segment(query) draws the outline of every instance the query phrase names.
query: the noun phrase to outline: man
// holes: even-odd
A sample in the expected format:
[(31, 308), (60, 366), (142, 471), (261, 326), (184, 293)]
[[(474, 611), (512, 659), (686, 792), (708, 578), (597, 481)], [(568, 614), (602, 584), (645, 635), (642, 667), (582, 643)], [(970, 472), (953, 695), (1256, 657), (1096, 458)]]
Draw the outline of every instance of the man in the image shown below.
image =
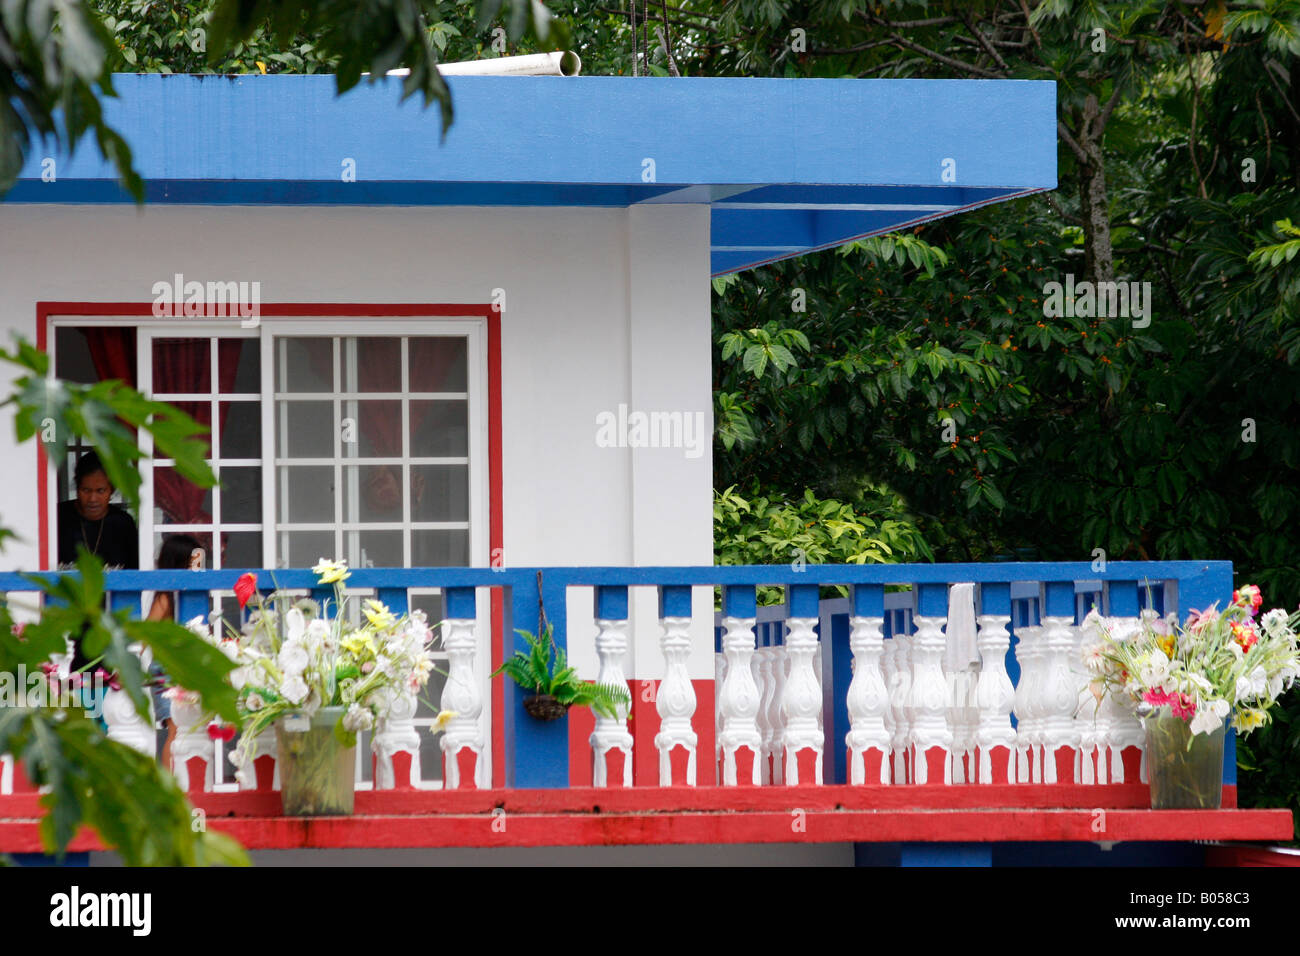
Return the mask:
[(139, 537), (136, 523), (126, 511), (109, 502), (114, 490), (95, 451), (91, 451), (80, 457), (74, 469), (77, 498), (60, 503), (58, 510), (58, 564), (67, 566), (75, 562), (79, 545), (99, 556), (108, 569), (139, 569)]

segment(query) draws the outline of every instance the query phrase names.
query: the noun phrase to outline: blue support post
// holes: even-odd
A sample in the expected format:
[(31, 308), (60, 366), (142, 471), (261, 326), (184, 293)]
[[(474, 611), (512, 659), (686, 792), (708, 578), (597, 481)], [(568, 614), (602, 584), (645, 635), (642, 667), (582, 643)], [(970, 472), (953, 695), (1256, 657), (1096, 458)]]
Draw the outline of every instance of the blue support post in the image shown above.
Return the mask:
[[(538, 721), (523, 710), (523, 699), (531, 694), (507, 678), (503, 678), (505, 693), (505, 742), (506, 786), (520, 789), (548, 789), (567, 788), (569, 784), (568, 717), (553, 721)], [(539, 626), (539, 597), (543, 591), (553, 600), (555, 591), (542, 582), (542, 592), (538, 588), (540, 574), (525, 573), (517, 575), (510, 589), (505, 637), (505, 657), (517, 650), (526, 650), (526, 641), (515, 632), (522, 630), (537, 634)], [(564, 601), (547, 603), (547, 621), (553, 624), (556, 648), (563, 647)], [(448, 589), (448, 616), (450, 612), (453, 589)]]
[(1076, 610), (1074, 596), (1074, 586), (1072, 581), (1049, 581), (1046, 585), (1046, 617), (1064, 617), (1073, 621)]

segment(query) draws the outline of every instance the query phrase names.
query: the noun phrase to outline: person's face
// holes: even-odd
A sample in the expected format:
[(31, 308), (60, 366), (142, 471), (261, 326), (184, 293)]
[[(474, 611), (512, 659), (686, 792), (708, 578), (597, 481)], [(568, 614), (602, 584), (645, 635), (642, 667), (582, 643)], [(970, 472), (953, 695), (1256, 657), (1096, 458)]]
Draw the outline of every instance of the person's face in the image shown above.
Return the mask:
[(84, 477), (77, 486), (77, 499), (80, 512), (83, 517), (90, 520), (102, 520), (106, 515), (113, 489), (104, 472), (98, 471)]

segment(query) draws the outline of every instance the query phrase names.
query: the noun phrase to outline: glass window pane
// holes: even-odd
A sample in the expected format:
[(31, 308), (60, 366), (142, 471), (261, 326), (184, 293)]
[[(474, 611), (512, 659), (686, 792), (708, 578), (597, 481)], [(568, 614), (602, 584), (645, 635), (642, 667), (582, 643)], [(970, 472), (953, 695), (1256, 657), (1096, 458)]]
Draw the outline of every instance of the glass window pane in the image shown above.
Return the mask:
[(467, 521), (469, 517), (468, 484), (468, 465), (418, 465), (411, 466), (412, 504), (412, 518), (416, 521)]
[(276, 390), (283, 392), (335, 392), (333, 376), (333, 339), (325, 337), (277, 338)]
[(409, 340), (409, 390), (413, 392), (462, 392), (467, 390), (467, 339), (462, 336), (449, 337), (414, 337)]
[(257, 338), (227, 338), (219, 339), (218, 348), (219, 375), (220, 389), (223, 393), (257, 393), (261, 391), (260, 342)]
[(260, 532), (227, 532), (222, 535), (222, 549), (220, 566), (224, 568), (260, 568), (262, 564), (262, 537)]
[(261, 459), (261, 405), (255, 402), (227, 402), (220, 405), (219, 435), (221, 457), (226, 458), (242, 458)]
[(222, 499), (220, 520), (224, 523), (243, 523), (260, 524), (262, 504), (262, 479), (260, 467), (241, 467), (223, 466), (220, 470), (220, 478), (222, 486)]
[(211, 392), (211, 340), (207, 338), (155, 338), (152, 343), (153, 361), (153, 379), (152, 390), (155, 395), (170, 393), (200, 393)]
[(353, 427), (342, 432), (345, 443), (344, 456), (349, 457), (403, 457), (401, 401), (396, 400), (345, 402), (345, 418), (355, 415)]
[(279, 487), (277, 491), (277, 522), (282, 523), (335, 523), (334, 470), (332, 466), (281, 466), (278, 470)]
[(411, 563), (413, 567), (458, 567), (469, 566), (469, 530), (412, 530), (412, 558)]
[(184, 524), (209, 524), (212, 519), (212, 490), (198, 487), (170, 467), (154, 467), (154, 489), (155, 525)]
[(280, 454), (285, 457), (319, 457), (332, 458), (335, 453), (334, 437), (333, 402), (294, 402), (281, 402), (276, 412), (278, 422), (283, 411), (286, 426), (284, 434), (280, 435)]
[[(411, 610), (419, 609), (424, 611), (428, 622), (431, 627), (435, 626), (443, 620), (444, 613), (443, 609), (444, 605), (442, 594), (416, 594), (409, 597)], [(436, 650), (441, 647), (440, 643), (436, 639), (434, 646)]]
[(460, 457), (468, 455), (468, 403), (464, 400), (411, 400), (410, 404), (410, 456), (415, 457)]
[[(433, 735), (422, 729), (422, 725), (417, 725), (420, 739), (421, 778), (426, 781), (442, 781), (442, 759), (440, 745), (441, 735)], [(436, 669), (430, 675), (428, 682), (417, 698), (418, 702), (416, 719), (434, 719), (438, 710), (425, 702), (426, 699), (436, 705), (440, 703), (447, 677)], [(446, 665), (442, 664), (441, 669), (446, 671)]]
[(401, 373), (401, 340), (397, 337), (355, 338), (356, 364), (356, 380), (347, 382), (344, 390), (364, 392), (402, 392)]
[(198, 402), (178, 401), (169, 403), (195, 420), (201, 428), (202, 434), (195, 435), (196, 440), (203, 442), (203, 455), (207, 458), (211, 458), (211, 443), (210, 428), (212, 409), (211, 401)]
[(282, 544), (280, 557), (284, 567), (301, 568), (309, 568), (317, 564), (320, 558), (334, 558), (335, 549), (334, 531), (283, 532), (279, 537), (282, 542), (287, 538), (287, 548)]
[(344, 516), (346, 521), (378, 522), (399, 522), (403, 521), (402, 470), (401, 465), (379, 465), (375, 466), (344, 466), (343, 471), (343, 482)]
[(402, 541), (402, 531), (398, 530), (346, 532), (344, 536), (348, 544), (349, 562), (355, 567), (400, 567), (404, 565)]

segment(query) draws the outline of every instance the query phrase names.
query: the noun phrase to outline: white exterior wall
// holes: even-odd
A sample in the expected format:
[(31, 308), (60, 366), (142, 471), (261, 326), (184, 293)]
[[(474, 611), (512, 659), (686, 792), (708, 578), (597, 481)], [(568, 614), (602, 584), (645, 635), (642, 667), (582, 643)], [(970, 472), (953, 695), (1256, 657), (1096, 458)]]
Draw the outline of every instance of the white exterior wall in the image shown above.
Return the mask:
[[(502, 419), (505, 564), (510, 565), (712, 564), (711, 439), (698, 459), (679, 449), (600, 448), (595, 441), (597, 415), (626, 403), (631, 410), (702, 412), (711, 437), (709, 207), (658, 205), (618, 209), (532, 208), (341, 208), (49, 206), (0, 206), (0, 333), (36, 338), (36, 301), (151, 302), (153, 284), (182, 272), (187, 279), (260, 281), (262, 302), (487, 303), (500, 288), (506, 296), (502, 327)], [(7, 421), (0, 431), (0, 522), (20, 535), (0, 556), (3, 570), (37, 568), (37, 489), (33, 447), (16, 448)], [(653, 609), (643, 599), (636, 604), (637, 637), (627, 672), (639, 678), (662, 676)], [(697, 652), (690, 663), (693, 678), (712, 677), (711, 603), (706, 591), (697, 596)], [(583, 673), (596, 674), (592, 634), (575, 627), (569, 643)], [(570, 599), (571, 621), (586, 621), (592, 612), (589, 594)]]

